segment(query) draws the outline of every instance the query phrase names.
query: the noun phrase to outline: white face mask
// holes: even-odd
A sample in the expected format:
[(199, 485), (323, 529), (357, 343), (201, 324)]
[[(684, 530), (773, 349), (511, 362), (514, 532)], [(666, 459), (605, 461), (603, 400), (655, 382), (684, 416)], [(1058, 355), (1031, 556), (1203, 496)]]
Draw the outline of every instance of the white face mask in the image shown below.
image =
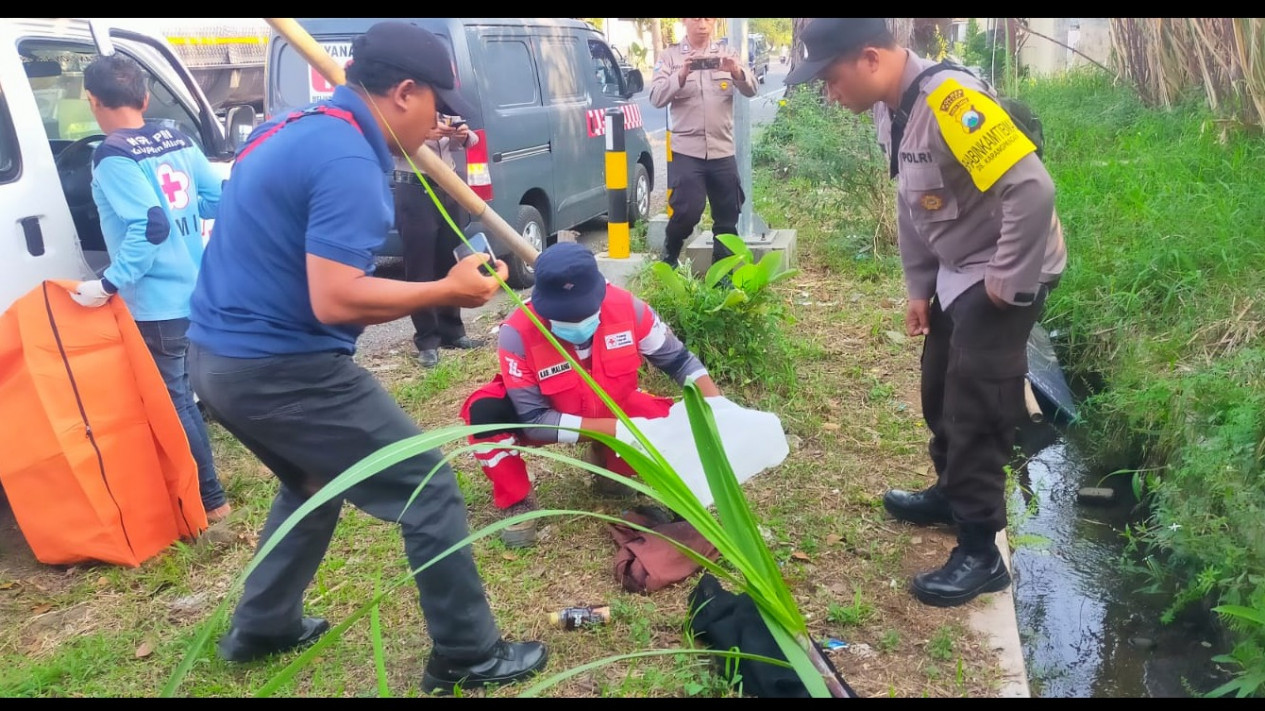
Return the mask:
[(567, 322), (555, 320), (550, 320), (550, 327), (555, 336), (576, 345), (581, 345), (589, 341), (596, 331), (600, 323), (600, 311), (579, 322)]

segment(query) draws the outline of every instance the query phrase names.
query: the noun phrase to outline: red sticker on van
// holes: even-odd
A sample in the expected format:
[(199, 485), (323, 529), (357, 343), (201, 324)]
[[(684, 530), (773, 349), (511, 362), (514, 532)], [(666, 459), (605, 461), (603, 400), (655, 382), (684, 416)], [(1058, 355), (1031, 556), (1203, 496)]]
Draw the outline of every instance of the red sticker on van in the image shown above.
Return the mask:
[[(603, 136), (605, 133), (605, 109), (593, 109), (587, 111), (586, 120), (589, 138)], [(625, 116), (625, 131), (641, 127), (643, 123), (639, 107), (635, 104), (629, 103), (621, 106)]]

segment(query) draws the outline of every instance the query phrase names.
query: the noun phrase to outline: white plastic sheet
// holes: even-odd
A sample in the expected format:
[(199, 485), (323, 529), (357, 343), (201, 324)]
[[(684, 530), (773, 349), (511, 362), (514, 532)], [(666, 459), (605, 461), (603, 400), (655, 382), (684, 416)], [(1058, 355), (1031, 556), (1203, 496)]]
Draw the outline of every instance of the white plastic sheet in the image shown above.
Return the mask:
[[(789, 446), (779, 418), (773, 413), (744, 408), (723, 397), (708, 399), (725, 451), (738, 482), (742, 484), (761, 472), (782, 463), (789, 454)], [(678, 401), (671, 408), (668, 417), (650, 419), (633, 418), (634, 424), (667, 460), (706, 508), (715, 503), (695, 443), (684, 401)], [(620, 424), (620, 438), (628, 442), (628, 436)]]

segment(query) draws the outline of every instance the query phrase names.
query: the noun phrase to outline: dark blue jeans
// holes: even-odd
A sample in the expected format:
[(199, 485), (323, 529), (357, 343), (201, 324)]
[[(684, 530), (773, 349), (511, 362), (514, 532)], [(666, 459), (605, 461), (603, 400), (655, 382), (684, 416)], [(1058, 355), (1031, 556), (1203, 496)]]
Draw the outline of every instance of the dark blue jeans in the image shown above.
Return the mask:
[(204, 508), (209, 512), (225, 504), (227, 497), (219, 481), (213, 460), (211, 447), (204, 420), (194, 401), (187, 368), (187, 354), (189, 342), (186, 336), (189, 324), (188, 318), (158, 321), (138, 321), (137, 326), (155, 361), (181, 420), (198, 470), (200, 492)]

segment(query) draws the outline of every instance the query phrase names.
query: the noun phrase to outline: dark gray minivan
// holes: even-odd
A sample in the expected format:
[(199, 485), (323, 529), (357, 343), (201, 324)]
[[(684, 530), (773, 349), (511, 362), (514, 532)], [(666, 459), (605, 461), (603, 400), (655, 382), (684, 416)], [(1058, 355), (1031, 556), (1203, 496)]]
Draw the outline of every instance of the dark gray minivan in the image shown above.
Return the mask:
[[(298, 22), (339, 61), (349, 61), (351, 40), (382, 19), (406, 19), (434, 33), (450, 45), (455, 60), (458, 89), (478, 114), (464, 117), (482, 140), (465, 154), (467, 183), (496, 211), (540, 250), (561, 230), (566, 230), (608, 213), (605, 173), (605, 109), (621, 106), (625, 113), (630, 225), (647, 216), (654, 177), (652, 154), (637, 105), (628, 99), (644, 88), (638, 71), (623, 71), (600, 33), (587, 23), (569, 19), (539, 18), (298, 18)], [(328, 96), (333, 90), (280, 35), (273, 34), (267, 56), (265, 110), (268, 118)], [(498, 254), (509, 263), (511, 287), (526, 288), (534, 282), (532, 270), (493, 237)], [(392, 232), (381, 256), (400, 256), (401, 250), (398, 234)], [(471, 234), (481, 229), (477, 222), (466, 229)]]

